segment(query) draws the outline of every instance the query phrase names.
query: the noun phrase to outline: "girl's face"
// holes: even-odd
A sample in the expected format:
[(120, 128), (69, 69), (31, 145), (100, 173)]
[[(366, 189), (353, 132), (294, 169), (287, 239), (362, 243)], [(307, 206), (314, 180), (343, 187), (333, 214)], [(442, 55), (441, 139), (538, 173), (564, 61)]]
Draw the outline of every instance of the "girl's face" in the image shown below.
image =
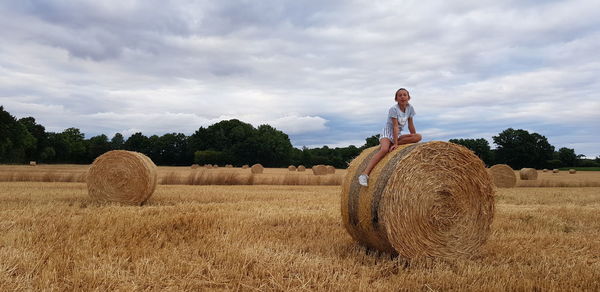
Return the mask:
[(396, 96), (396, 98), (395, 98), (397, 102), (401, 107), (406, 107), (408, 104), (409, 99), (410, 101), (410, 97), (407, 90), (400, 90)]

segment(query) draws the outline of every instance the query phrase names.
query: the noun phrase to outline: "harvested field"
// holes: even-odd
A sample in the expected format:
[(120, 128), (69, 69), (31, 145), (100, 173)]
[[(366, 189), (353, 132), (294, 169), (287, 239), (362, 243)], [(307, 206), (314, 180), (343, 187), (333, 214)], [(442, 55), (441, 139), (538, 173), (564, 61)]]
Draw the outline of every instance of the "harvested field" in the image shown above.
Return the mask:
[(410, 291), (466, 290), (600, 290), (600, 264), (600, 188), (523, 188), (497, 189), (497, 210), (490, 237), (480, 253), (472, 258), (446, 261), (428, 259), (410, 262), (367, 251), (350, 238), (342, 225), (340, 211), (340, 186), (158, 186), (154, 195), (142, 207), (94, 202), (89, 197), (84, 183), (3, 182), (0, 186), (0, 287), (3, 291), (26, 290), (365, 290), (393, 291), (401, 287)]

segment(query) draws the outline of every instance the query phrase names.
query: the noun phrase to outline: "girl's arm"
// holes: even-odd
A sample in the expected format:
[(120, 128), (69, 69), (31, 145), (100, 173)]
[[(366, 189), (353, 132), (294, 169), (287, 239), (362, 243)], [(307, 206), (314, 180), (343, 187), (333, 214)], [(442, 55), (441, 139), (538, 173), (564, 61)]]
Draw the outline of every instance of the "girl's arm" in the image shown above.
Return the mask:
[(392, 118), (393, 128), (393, 142), (392, 146), (397, 146), (398, 144), (399, 129), (398, 125), (397, 118)]
[(416, 134), (416, 129), (414, 125), (413, 118), (411, 117), (409, 118), (408, 119), (408, 127), (411, 134)]

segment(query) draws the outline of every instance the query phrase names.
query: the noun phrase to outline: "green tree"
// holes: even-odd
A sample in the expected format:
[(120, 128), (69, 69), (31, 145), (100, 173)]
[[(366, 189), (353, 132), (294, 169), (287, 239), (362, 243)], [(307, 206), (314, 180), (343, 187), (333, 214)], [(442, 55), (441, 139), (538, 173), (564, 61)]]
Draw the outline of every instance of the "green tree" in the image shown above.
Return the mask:
[(543, 168), (546, 166), (546, 161), (551, 160), (554, 150), (554, 146), (550, 145), (545, 137), (536, 133), (530, 134), (528, 131), (520, 129), (516, 130), (509, 128), (498, 134), (498, 136), (493, 136), (494, 142), (497, 146), (495, 159), (497, 163), (506, 163), (516, 170), (524, 167)]
[(125, 150), (134, 151), (146, 154), (150, 153), (150, 143), (148, 137), (147, 137), (140, 132), (136, 132), (128, 138), (125, 142), (123, 146)]
[(569, 166), (576, 166), (578, 158), (576, 154), (574, 149), (566, 148), (567, 147), (563, 147), (558, 150), (558, 157), (561, 162), (562, 166), (566, 167)]
[(493, 164), (493, 159), (492, 151), (488, 142), (488, 141), (482, 138), (477, 139), (450, 139), (449, 142), (457, 144), (464, 146), (474, 152), (485, 164), (489, 166)]
[(366, 143), (360, 148), (364, 149), (372, 147), (377, 146), (379, 145), (380, 135), (381, 134), (377, 134), (370, 137), (366, 138)]
[(73, 128), (66, 128), (63, 132), (59, 134), (64, 140), (68, 144), (69, 151), (65, 162), (76, 163), (85, 163), (89, 162), (88, 158), (87, 143), (84, 138), (84, 134), (79, 131), (81, 130), (71, 127)]
[(27, 156), (26, 160), (42, 161), (41, 156), (42, 151), (48, 146), (48, 140), (46, 131), (44, 126), (37, 124), (35, 118), (31, 117), (26, 117), (18, 120), (36, 140), (35, 147), (30, 148), (30, 151), (27, 151)]
[(8, 112), (4, 110), (3, 106), (0, 106), (0, 162), (17, 163), (22, 163), (26, 161), (28, 155), (35, 151), (37, 141), (31, 134), (24, 125), (20, 123)]
[(111, 150), (112, 146), (110, 142), (109, 143), (108, 138), (106, 135), (102, 134), (101, 135), (95, 136), (89, 139), (88, 157), (88, 161), (92, 161), (99, 156)]
[(222, 164), (223, 158), (223, 152), (211, 150), (205, 150), (201, 151), (196, 151), (194, 157), (194, 162), (201, 165), (208, 164)]
[(159, 137), (155, 145), (156, 164), (165, 165), (187, 165), (191, 164), (192, 159), (187, 157), (186, 158), (187, 150), (187, 141), (188, 137), (181, 133), (170, 133)]
[(124, 149), (124, 143), (125, 141), (123, 135), (120, 133), (116, 133), (113, 137), (110, 142), (111, 144), (111, 149), (115, 150), (119, 150)]

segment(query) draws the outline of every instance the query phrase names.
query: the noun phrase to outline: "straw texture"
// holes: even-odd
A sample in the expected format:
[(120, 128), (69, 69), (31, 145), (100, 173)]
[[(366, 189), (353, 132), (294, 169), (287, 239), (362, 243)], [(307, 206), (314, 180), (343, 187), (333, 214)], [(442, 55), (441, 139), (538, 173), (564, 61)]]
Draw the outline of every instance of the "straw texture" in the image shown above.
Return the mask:
[(288, 165), (288, 170), (293, 172), (294, 171), (298, 170), (297, 169), (294, 165), (290, 165), (289, 167)]
[(522, 180), (537, 180), (538, 174), (536, 169), (532, 168), (522, 168), (519, 172), (521, 181)]
[(242, 169), (248, 169), (249, 167), (250, 166), (246, 164), (242, 166)]
[(87, 178), (87, 186), (89, 195), (95, 199), (103, 201), (108, 201), (139, 205), (146, 201), (153, 193), (157, 184), (157, 167), (148, 157), (141, 153), (122, 150), (114, 150), (105, 153), (97, 158), (88, 171)]
[(197, 164), (192, 164), (191, 167), (191, 169), (195, 169), (199, 168), (199, 165)]
[(336, 169), (335, 168), (334, 166), (327, 165), (326, 168), (326, 173), (329, 174), (335, 174)]
[(341, 202), (342, 219), (346, 229), (355, 240), (368, 247), (410, 258), (425, 256), (445, 257), (471, 256), (488, 238), (494, 213), (494, 190), (491, 178), (481, 160), (465, 147), (446, 142), (430, 142), (414, 144), (403, 145), (383, 158), (370, 173), (369, 187), (360, 187), (357, 177), (366, 167), (372, 156), (378, 151), (378, 147), (368, 148), (351, 162), (342, 185)]
[(306, 167), (302, 165), (300, 165), (297, 167), (297, 171), (299, 172), (303, 172), (306, 171)]
[(254, 174), (262, 174), (264, 170), (264, 167), (260, 164), (253, 164), (251, 168), (251, 173)]
[(516, 176), (514, 170), (509, 166), (505, 164), (498, 164), (491, 167), (488, 171), (490, 174), (496, 187), (503, 188), (510, 188), (515, 187), (516, 183)]
[(327, 174), (327, 169), (325, 165), (316, 165), (312, 167), (313, 174), (316, 175), (323, 175)]

